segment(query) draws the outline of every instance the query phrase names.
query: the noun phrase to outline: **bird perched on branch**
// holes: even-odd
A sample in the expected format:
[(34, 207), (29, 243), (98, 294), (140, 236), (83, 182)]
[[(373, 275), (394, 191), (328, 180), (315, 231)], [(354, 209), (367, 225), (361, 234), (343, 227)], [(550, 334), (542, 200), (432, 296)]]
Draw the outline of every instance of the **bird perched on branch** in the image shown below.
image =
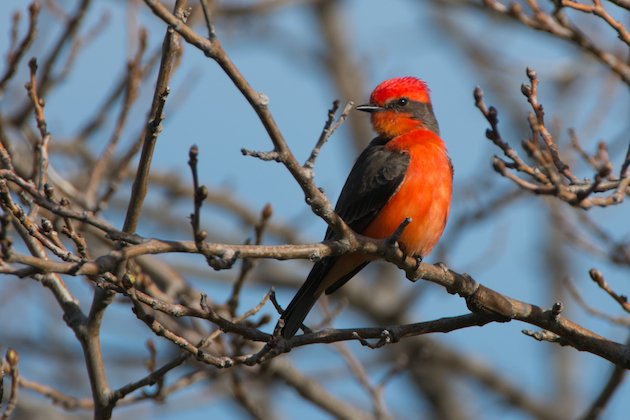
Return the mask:
[[(432, 108), (428, 87), (424, 81), (413, 77), (402, 77), (384, 81), (375, 88), (371, 95), (369, 104), (357, 106), (357, 110), (370, 113), (372, 126), (378, 135), (370, 143), (357, 159), (340, 194), (335, 210), (352, 230), (366, 236), (380, 239), (389, 238), (408, 217), (412, 221), (405, 227), (398, 242), (404, 252), (420, 259), (429, 254), (438, 241), (446, 225), (451, 200), (453, 171), (446, 147), (439, 135), (439, 128)], [(331, 294), (342, 286), (376, 257), (357, 253), (351, 253), (340, 256), (327, 257), (316, 262), (306, 280), (281, 316), (284, 324), (281, 334), (286, 338), (294, 336), (321, 293)], [(325, 236), (326, 240), (333, 239), (334, 233), (330, 227)]]

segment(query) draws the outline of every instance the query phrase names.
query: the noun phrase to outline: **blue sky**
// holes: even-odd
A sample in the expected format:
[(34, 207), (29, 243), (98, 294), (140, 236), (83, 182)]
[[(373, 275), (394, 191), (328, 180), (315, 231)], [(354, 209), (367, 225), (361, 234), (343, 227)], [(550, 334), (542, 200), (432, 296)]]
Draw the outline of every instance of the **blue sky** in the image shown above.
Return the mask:
[[(503, 102), (504, 95), (518, 98), (515, 106), (520, 122), (513, 124), (510, 112), (500, 113), (504, 135), (515, 147), (526, 134), (527, 101), (520, 95), (520, 84), (526, 81), (525, 66), (538, 70), (542, 100), (550, 122), (556, 109), (562, 109), (562, 128), (575, 127), (591, 150), (600, 138), (615, 140), (627, 132), (628, 98), (626, 88), (613, 89), (610, 109), (595, 128), (587, 122), (595, 107), (583, 103), (603, 90), (603, 68), (565, 43), (529, 30), (518, 30), (470, 10), (454, 12), (454, 19), (474, 42), (482, 43), (496, 54), (496, 62), (487, 65), (500, 73), (501, 92), (483, 84), (489, 79), (475, 70), (458, 40), (446, 36), (432, 7), (402, 1), (355, 0), (343, 2), (344, 26), (367, 85), (363, 97), (339, 99), (362, 103), (376, 84), (393, 76), (412, 75), (425, 79), (431, 87), (434, 108), (455, 168), (455, 188), (452, 220), (483, 203), (478, 201), (515, 187), (492, 171), (491, 156), (500, 152), (483, 136), (487, 125), (472, 101), (472, 90), (478, 84), (485, 90), (487, 103), (497, 105), (500, 111), (513, 105)], [(272, 146), (255, 114), (216, 64), (188, 45), (181, 66), (173, 77), (164, 126), (154, 157), (154, 168), (188, 178), (187, 155), (190, 144), (200, 145), (200, 181), (212, 188), (225, 188), (256, 210), (270, 202), (274, 207), (274, 220), (294, 224), (301, 238), (310, 242), (319, 241), (325, 229), (324, 223), (308, 211), (299, 188), (281, 165), (242, 156), (240, 149), (268, 150)], [(300, 160), (306, 159), (320, 132), (330, 104), (339, 94), (309, 53), (322, 47), (313, 18), (298, 7), (287, 7), (275, 17), (249, 29), (260, 36), (241, 35), (239, 25), (217, 25), (225, 49), (252, 85), (270, 98), (270, 108), (290, 147)], [(487, 286), (518, 299), (547, 307), (555, 301), (549, 292), (549, 274), (543, 267), (548, 208), (541, 197), (529, 196), (463, 234), (453, 248), (439, 253), (455, 271), (467, 271)], [(61, 142), (76, 131), (84, 116), (91, 115), (124, 69), (124, 60), (133, 54), (135, 34), (127, 32), (127, 10), (124, 2), (97, 1), (82, 31), (109, 15), (109, 25), (80, 55), (67, 83), (46, 99), (47, 120), (55, 141)], [(553, 392), (546, 377), (551, 344), (537, 342), (521, 334), (520, 330), (536, 328), (514, 322), (460, 331), (435, 338), (495, 368), (540, 398)], [(355, 157), (347, 126), (340, 129), (323, 149), (316, 165), (316, 182), (335, 200)], [(617, 290), (627, 289), (627, 269), (615, 267), (571, 247), (568, 252), (572, 277), (592, 304), (619, 315), (614, 304), (588, 280), (588, 268), (599, 266)], [(147, 406), (119, 412), (121, 417), (131, 414), (153, 418), (200, 418), (211, 414), (221, 418), (240, 414), (224, 397), (203, 403), (192, 393), (183, 392), (172, 397), (190, 402), (189, 409)], [(582, 370), (575, 373), (580, 397), (577, 412), (581, 413), (601, 387), (612, 366), (598, 357), (564, 349)], [(413, 307), (419, 321), (467, 312), (463, 301), (431, 285)], [(126, 333), (139, 336), (129, 342), (118, 339), (115, 324), (129, 318), (127, 308), (117, 308), (107, 317), (112, 328), (105, 337), (105, 348), (115, 351), (136, 351), (148, 335), (139, 324), (126, 324)], [(322, 366), (344, 368), (338, 356), (325, 346), (294, 350), (289, 356), (300, 369), (315, 374)], [(627, 205), (588, 212), (603, 223), (618, 240), (628, 240)], [(573, 301), (565, 301), (569, 315), (577, 321), (616, 341), (624, 341), (624, 330), (586, 316)], [(282, 418), (294, 418), (299, 414), (312, 418), (327, 418), (320, 410), (300, 403), (293, 393), (283, 388), (280, 392)], [(147, 84), (133, 110), (133, 117), (123, 137), (126, 142), (133, 138), (144, 122), (153, 89)], [(149, 33), (149, 51), (159, 45), (166, 27), (141, 4), (136, 16)], [(578, 66), (584, 90), (570, 97), (554, 101), (558, 80)], [(389, 384), (386, 393), (393, 413), (410, 419), (395, 408), (407, 406), (409, 397), (403, 377)], [(621, 397), (630, 391), (628, 383), (620, 389), (607, 411), (608, 418), (619, 418), (630, 409), (630, 402)], [(203, 215), (207, 224), (219, 224), (228, 234), (244, 228), (221, 212), (209, 211)], [(482, 400), (473, 409), (479, 418), (506, 418), (500, 403)], [(45, 12), (34, 51), (40, 51), (58, 32)], [(366, 397), (351, 379), (333, 385), (351, 401), (364, 401)], [(24, 6), (22, 1), (0, 2), (1, 27), (7, 28), (11, 11)], [(197, 280), (197, 285), (216, 298), (229, 294), (228, 289)], [(375, 359), (379, 354), (354, 344), (349, 345), (362, 360)], [(362, 322), (353, 314), (342, 314), (334, 324), (340, 327)], [(245, 291), (244, 302), (253, 303), (261, 297), (261, 289), (252, 287)], [(108, 130), (89, 146), (101, 151)], [(287, 303), (294, 290), (278, 290), (279, 299)], [(156, 226), (142, 225), (139, 233), (157, 235)], [(0, 32), (0, 51), (6, 51), (7, 29)], [(33, 325), (40, 325), (45, 314), (32, 314)], [(282, 33), (281, 47), (267, 33)], [(155, 193), (151, 198), (168, 206), (168, 200)], [(176, 210), (183, 218), (191, 209), (186, 206)], [(308, 265), (286, 265), (307, 273)], [(0, 98), (0, 111), (13, 106)], [(121, 385), (135, 378), (112, 378)], [(23, 65), (17, 79), (28, 76)], [(618, 166), (622, 158), (616, 154), (611, 160)], [(23, 361), (25, 371), (38, 372)], [(384, 372), (375, 371), (369, 373), (378, 379)], [(13, 84), (18, 95), (23, 82)], [(349, 118), (367, 118), (355, 112)], [(410, 290), (418, 285), (404, 284)], [(483, 194), (472, 194), (477, 187)]]

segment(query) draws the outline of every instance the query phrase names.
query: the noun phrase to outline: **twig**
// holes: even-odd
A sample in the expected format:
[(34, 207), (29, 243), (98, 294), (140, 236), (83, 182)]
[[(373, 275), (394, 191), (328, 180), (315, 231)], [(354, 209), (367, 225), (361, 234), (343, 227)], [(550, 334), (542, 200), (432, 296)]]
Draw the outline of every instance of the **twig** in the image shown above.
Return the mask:
[[(547, 13), (539, 7), (535, 7), (531, 16), (525, 13), (519, 3), (512, 3), (509, 7), (497, 0), (483, 0), (483, 7), (505, 17), (516, 20), (524, 25), (536, 30), (549, 33), (557, 38), (566, 40), (594, 57), (603, 64), (620, 77), (625, 84), (630, 86), (630, 66), (625, 60), (614, 53), (603, 49), (597, 45), (562, 13), (562, 9), (558, 8), (552, 13)], [(626, 0), (615, 0), (618, 2)]]
[(207, 0), (200, 0), (200, 2), (204, 17), (206, 25), (208, 32), (208, 40), (212, 42), (213, 41), (215, 40), (216, 36), (215, 30), (212, 21), (211, 17), (211, 13), (208, 7)]
[(620, 182), (618, 187), (613, 196), (615, 202), (622, 202), (627, 194), (630, 187), (630, 172), (628, 169), (630, 166), (630, 144), (629, 142), (628, 147), (624, 161), (621, 166), (619, 177)]
[(283, 162), (283, 158), (278, 152), (274, 151), (266, 152), (258, 151), (254, 151), (243, 148), (242, 147), (241, 152), (245, 156), (249, 156), (257, 158), (264, 161), (275, 161), (281, 163)]
[(307, 201), (314, 213), (323, 218), (338, 233), (347, 238), (352, 238), (352, 233), (340, 217), (336, 215), (331, 204), (326, 196), (311, 181), (306, 170), (299, 164), (289, 148), (271, 113), (268, 108), (268, 99), (265, 95), (255, 91), (230, 59), (218, 41), (212, 42), (198, 35), (180, 19), (172, 14), (159, 2), (155, 0), (144, 0), (154, 13), (181, 35), (187, 42), (201, 50), (208, 57), (216, 61), (217, 63), (229, 77), (255, 111), (267, 132), (274, 146), (274, 150), (270, 153), (249, 152), (243, 149), (243, 154), (257, 154), (262, 158), (277, 160), (283, 164), (302, 188)]
[(584, 150), (580, 144), (577, 134), (573, 128), (569, 128), (568, 133), (571, 143), (572, 147), (576, 150), (583, 160), (587, 162), (592, 168), (597, 170), (600, 166), (595, 158), (591, 156)]
[[(231, 367), (234, 363), (232, 358), (226, 357), (217, 357), (202, 351), (199, 347), (194, 345), (188, 340), (166, 327), (154, 317), (148, 314), (142, 307), (141, 300), (136, 300), (136, 296), (144, 296), (137, 292), (128, 294), (134, 303), (133, 311), (136, 316), (142, 321), (158, 336), (164, 337), (178, 346), (183, 350), (195, 356), (199, 360), (210, 365), (220, 368), (224, 368)], [(155, 300), (147, 297), (149, 300), (154, 301)]]
[(208, 265), (216, 270), (230, 269), (240, 256), (237, 252), (224, 255), (214, 255), (204, 252), (208, 245), (204, 242), (208, 233), (201, 229), (200, 224), (200, 210), (203, 202), (207, 196), (207, 188), (199, 184), (197, 167), (198, 159), (198, 150), (197, 146), (191, 146), (189, 153), (189, 159), (188, 163), (191, 169), (193, 179), (194, 201), (194, 212), (190, 216), (194, 239), (197, 250), (206, 257), (206, 261)]
[(549, 182), (547, 176), (526, 164), (518, 154), (508, 143), (503, 140), (498, 128), (498, 111), (493, 106), (487, 107), (483, 99), (483, 92), (480, 87), (476, 87), (473, 94), (476, 106), (481, 112), (489, 123), (491, 128), (487, 130), (485, 134), (487, 138), (500, 148), (503, 152), (514, 164), (514, 169), (525, 173), (531, 176), (543, 184)]
[(18, 369), (19, 357), (18, 353), (14, 349), (10, 348), (6, 351), (5, 359), (9, 368), (9, 372), (11, 377), (11, 387), (9, 393), (9, 397), (5, 408), (0, 418), (2, 420), (8, 420), (17, 405), (18, 397), (18, 393), (19, 373)]
[[(607, 340), (561, 317), (552, 320), (538, 307), (514, 300), (483, 287), (469, 277), (460, 275), (441, 267), (420, 264), (412, 257), (405, 257), (401, 250), (393, 254), (387, 244), (364, 237), (358, 248), (330, 248), (333, 243), (310, 246), (254, 246), (238, 245), (230, 246), (204, 243), (204, 252), (213, 252), (222, 258), (234, 258), (237, 250), (243, 257), (288, 258), (312, 258), (315, 252), (319, 256), (332, 255), (336, 252), (346, 252), (351, 249), (363, 252), (383, 255), (390, 261), (394, 262), (407, 273), (408, 278), (413, 279), (423, 278), (441, 285), (452, 293), (456, 293), (465, 298), (470, 307), (480, 311), (493, 319), (518, 319), (551, 331), (569, 340), (572, 346), (580, 350), (585, 350), (622, 364), (629, 359), (626, 355), (630, 350), (616, 343)], [(82, 263), (78, 268), (75, 264), (53, 262), (38, 258), (22, 261), (47, 271), (94, 275), (111, 270), (111, 263), (115, 267), (121, 259), (126, 259), (149, 253), (176, 252), (199, 252), (195, 243), (171, 242), (152, 240), (127, 247), (120, 251), (113, 251), (110, 256), (118, 255), (117, 259), (103, 258), (93, 262)], [(231, 326), (220, 320), (222, 327), (242, 334), (245, 330)], [(145, 303), (156, 309), (157, 304), (153, 299)], [(218, 322), (220, 318), (212, 317), (213, 322)], [(362, 333), (361, 337), (368, 338)]]
[(552, 343), (556, 343), (562, 346), (566, 346), (570, 344), (561, 337), (549, 331), (543, 330), (539, 331), (535, 331), (524, 329), (522, 333), (533, 338), (538, 341), (544, 341)]
[(82, 409), (94, 409), (94, 404), (92, 400), (87, 398), (81, 399), (67, 395), (56, 389), (33, 381), (28, 380), (22, 376), (19, 379), (19, 383), (20, 387), (33, 391), (40, 394), (45, 397), (49, 398), (53, 404), (58, 405), (68, 410), (81, 408)]
[(630, 46), (630, 32), (625, 28), (623, 24), (612, 17), (603, 6), (601, 0), (593, 0), (593, 5), (587, 5), (570, 0), (561, 0), (560, 4), (565, 7), (571, 8), (585, 13), (589, 13), (599, 17), (617, 32), (618, 38), (628, 46)]
[[(310, 0), (313, 16), (317, 25), (316, 33), (320, 35), (323, 48), (317, 56), (320, 57), (322, 68), (326, 69), (329, 76), (341, 98), (345, 100), (351, 99), (355, 100), (363, 99), (366, 91), (366, 85), (364, 81), (366, 72), (359, 54), (357, 46), (353, 44), (353, 38), (348, 30), (343, 4), (335, 1), (328, 1)], [(358, 152), (364, 149), (367, 143), (373, 136), (366, 118), (353, 118), (348, 121), (349, 128), (352, 136), (354, 150)]]
[(137, 235), (129, 234), (123, 232), (117, 229), (104, 220), (93, 215), (93, 213), (85, 211), (79, 211), (50, 200), (45, 194), (41, 192), (30, 182), (20, 177), (13, 170), (0, 170), (0, 179), (6, 180), (12, 182), (25, 192), (29, 194), (37, 204), (61, 217), (66, 217), (89, 224), (104, 232), (113, 239), (137, 244), (140, 240)]
[(334, 100), (332, 106), (328, 112), (328, 116), (321, 134), (307, 161), (305, 162), (304, 167), (312, 170), (316, 159), (318, 155), (321, 148), (325, 143), (330, 136), (331, 132), (331, 126), (335, 120), (335, 116), (337, 111), (339, 107), (339, 100)]
[(625, 326), (630, 328), (630, 319), (626, 317), (614, 317), (589, 305), (580, 294), (578, 290), (573, 283), (569, 278), (564, 278), (563, 282), (569, 292), (580, 306), (587, 312), (591, 315), (605, 320), (612, 323)]
[(90, 375), (92, 390), (92, 395), (94, 402), (94, 414), (95, 418), (110, 418), (114, 405), (111, 399), (111, 394), (105, 369), (101, 347), (101, 325), (106, 310), (112, 302), (115, 295), (111, 290), (104, 289), (97, 287), (94, 292), (89, 314), (84, 324), (82, 347), (86, 355), (86, 361), (87, 369)]
[(46, 175), (48, 167), (48, 146), (50, 139), (50, 134), (47, 129), (47, 125), (44, 114), (44, 102), (38, 94), (36, 78), (37, 67), (37, 62), (34, 57), (29, 61), (30, 75), (30, 81), (25, 86), (35, 111), (35, 117), (40, 134), (40, 139), (37, 143), (35, 149), (36, 150), (35, 157), (36, 161), (35, 166), (36, 169), (35, 174), (36, 183), (38, 190), (42, 191), (46, 180)]
[[(227, 302), (228, 309), (232, 317), (236, 317), (236, 311), (238, 307), (241, 289), (248, 275), (254, 267), (254, 261), (245, 257), (242, 261), (240, 273), (233, 286), (232, 292)], [(261, 212), (259, 221), (255, 227), (255, 238), (254, 242), (256, 246), (262, 244), (262, 237), (268, 222), (272, 215), (273, 211), (270, 204), (266, 204)]]
[(151, 114), (156, 117), (149, 119), (145, 130), (142, 151), (139, 165), (137, 169), (133, 185), (124, 225), (123, 226), (123, 231), (134, 234), (140, 217), (141, 208), (148, 189), (148, 175), (150, 167), (150, 163), (157, 138), (162, 131), (163, 110), (165, 103), (170, 91), (167, 86), (158, 97), (155, 112)]
[[(609, 378), (605, 385), (602, 389), (600, 393), (586, 412), (581, 418), (581, 420), (595, 420), (600, 418), (604, 410), (622, 383), (628, 370), (616, 364), (613, 368)], [(630, 338), (625, 343), (630, 346)]]
[(585, 200), (592, 194), (597, 190), (600, 185), (612, 172), (612, 167), (609, 162), (608, 165), (602, 165), (599, 169), (595, 174), (592, 182), (590, 186), (587, 190), (577, 193), (575, 201), (577, 205), (578, 205)]
[(23, 208), (16, 204), (11, 197), (6, 181), (0, 179), (0, 204), (9, 214), (13, 215), (15, 223), (19, 223), (27, 234), (32, 238), (51, 251), (64, 261), (79, 262), (80, 259), (71, 253), (62, 245), (46, 236), (46, 234), (41, 232), (39, 227), (32, 219), (32, 215), (27, 215)]
[(347, 103), (339, 117), (335, 121), (335, 116), (339, 106), (339, 101), (335, 100), (331, 108), (328, 112), (328, 118), (318, 140), (309, 157), (303, 166), (309, 173), (312, 178), (312, 171), (316, 160), (322, 147), (332, 135), (344, 122), (347, 118), (354, 105), (351, 101)]
[(589, 270), (589, 274), (592, 280), (603, 290), (620, 305), (623, 310), (630, 313), (630, 304), (628, 300), (627, 296), (618, 294), (612, 290), (605, 280), (603, 275), (598, 269), (592, 268), (594, 269)]
[[(12, 78), (16, 71), (20, 61), (30, 46), (35, 37), (37, 21), (40, 9), (40, 5), (38, 1), (34, 1), (29, 7), (29, 23), (27, 31), (17, 47), (8, 51), (6, 62), (7, 67), (4, 74), (0, 79), (0, 96), (3, 94), (7, 84)], [(15, 35), (17, 35), (17, 18), (14, 22), (14, 27)]]
[(190, 216), (194, 240), (197, 245), (198, 249), (202, 249), (202, 244), (208, 234), (200, 228), (200, 210), (204, 200), (207, 196), (207, 190), (205, 186), (199, 186), (197, 165), (198, 163), (198, 147), (194, 144), (189, 151), (189, 158), (188, 163), (191, 169), (193, 182), (194, 200), (194, 212)]
[(165, 375), (175, 368), (179, 366), (190, 358), (191, 354), (182, 353), (158, 369), (157, 370), (153, 370), (145, 377), (123, 386), (116, 390), (112, 391), (110, 398), (110, 403), (112, 407), (120, 400), (124, 398), (129, 394), (139, 389), (147, 386), (151, 386), (159, 382), (163, 381)]
[[(164, 104), (169, 91), (168, 84), (178, 58), (181, 53), (181, 47), (179, 43), (179, 37), (174, 29), (169, 27), (164, 38), (162, 50), (162, 56), (151, 108), (148, 118), (140, 160), (134, 181), (124, 224), (123, 231), (130, 233), (135, 232), (140, 216), (141, 209), (148, 189), (148, 177), (153, 153), (162, 125)], [(174, 7), (174, 12), (179, 22), (185, 23), (187, 0), (177, 0)]]
[[(69, 18), (65, 27), (58, 39), (54, 44), (48, 57), (43, 61), (42, 68), (40, 75), (40, 79), (38, 83), (39, 87), (39, 94), (45, 96), (51, 87), (52, 71), (64, 48), (76, 35), (83, 20), (91, 4), (92, 0), (82, 0), (73, 15)], [(22, 109), (18, 110), (11, 120), (16, 126), (21, 126), (29, 115), (31, 108), (27, 103)]]
[[(456, 319), (385, 328), (395, 337), (400, 337), (439, 331), (449, 331), (455, 328), (463, 328), (473, 325), (482, 325), (488, 322), (516, 319), (555, 333), (577, 350), (587, 351), (624, 366), (629, 365), (630, 351), (628, 347), (605, 339), (561, 316), (554, 315), (552, 311), (545, 311), (537, 306), (518, 301), (484, 287), (468, 276), (458, 274), (441, 266), (422, 264), (418, 267), (416, 259), (410, 256), (405, 257), (401, 250), (393, 256), (385, 244), (371, 240), (363, 243), (362, 252), (386, 254), (389, 261), (395, 262), (413, 280), (420, 278), (439, 284), (451, 293), (456, 293), (466, 299), (467, 305), (478, 313)], [(176, 317), (191, 316), (207, 319), (219, 325), (221, 329), (238, 334), (255, 341), (267, 341), (272, 336), (230, 322), (211, 311), (206, 312), (164, 302), (135, 291), (137, 301)], [(383, 328), (368, 329), (336, 330), (296, 336), (284, 344), (293, 347), (312, 343), (356, 339), (356, 333), (363, 339), (382, 338)], [(171, 243), (153, 240), (142, 244), (129, 246), (120, 251), (111, 251), (120, 258), (125, 259), (148, 253), (188, 251), (198, 252), (195, 244)], [(78, 269), (71, 264), (41, 261), (41, 268), (59, 267), (60, 271), (78, 274), (97, 274), (103, 270), (108, 270), (111, 264), (117, 265), (116, 260), (104, 258), (94, 262), (83, 263)], [(237, 357), (231, 360), (211, 358), (206, 362), (219, 366), (234, 363), (260, 363), (263, 359)], [(272, 250), (263, 246), (242, 246), (233, 246), (245, 255), (265, 255), (259, 252), (263, 249)], [(160, 336), (166, 331), (163, 326), (153, 323), (153, 318), (144, 318)], [(176, 343), (183, 344), (178, 337), (172, 336)], [(327, 246), (321, 245), (321, 249), (331, 250)], [(35, 264), (36, 260), (30, 260), (29, 265)], [(192, 352), (196, 349), (185, 344)]]
[(557, 146), (551, 134), (547, 129), (544, 120), (544, 114), (543, 107), (538, 100), (538, 80), (537, 73), (531, 68), (527, 68), (526, 73), (531, 85), (522, 85), (521, 89), (531, 106), (535, 114), (536, 120), (536, 124), (535, 129), (540, 135), (548, 149), (553, 161), (555, 168), (571, 182), (575, 183), (577, 180), (570, 170), (569, 166), (560, 158)]
[[(60, 231), (69, 238), (75, 245), (77, 252), (83, 261), (87, 261), (89, 257), (87, 249), (87, 243), (84, 237), (80, 233), (76, 231), (70, 218), (66, 217), (64, 219), (64, 225)], [(60, 205), (64, 205), (64, 201), (63, 198), (60, 202)]]
[[(527, 74), (531, 84), (521, 86), (521, 91), (528, 99), (534, 111), (528, 118), (531, 131), (531, 139), (522, 143), (525, 149), (535, 162), (535, 167), (525, 163), (511, 147), (502, 138), (498, 130), (497, 110), (493, 107), (487, 107), (483, 100), (483, 93), (478, 86), (474, 91), (475, 103), (491, 126), (486, 132), (486, 137), (499, 147), (510, 160), (506, 161), (497, 157), (493, 158), (493, 167), (498, 173), (514, 182), (521, 188), (534, 193), (555, 196), (573, 206), (586, 209), (596, 206), (603, 207), (622, 203), (630, 185), (630, 176), (616, 180), (608, 179), (612, 170), (611, 166), (606, 164), (605, 153), (601, 155), (602, 164), (591, 181), (583, 181), (576, 178), (565, 163), (559, 157), (557, 146), (544, 124), (544, 114), (543, 109), (537, 98), (538, 80), (534, 70), (528, 69)], [(532, 182), (518, 176), (519, 171), (531, 177)], [(608, 192), (615, 191), (605, 196), (592, 196), (596, 193)], [(539, 137), (543, 140), (546, 150), (539, 147)], [(561, 179), (560, 174), (566, 179)]]

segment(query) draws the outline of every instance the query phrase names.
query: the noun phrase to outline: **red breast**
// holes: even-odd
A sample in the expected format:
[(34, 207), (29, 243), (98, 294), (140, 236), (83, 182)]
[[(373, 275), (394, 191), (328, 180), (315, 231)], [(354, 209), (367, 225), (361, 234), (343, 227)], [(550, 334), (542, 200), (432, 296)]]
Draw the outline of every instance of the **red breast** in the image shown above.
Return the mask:
[(452, 172), (451, 165), (444, 142), (433, 132), (423, 129), (416, 129), (391, 140), (385, 147), (410, 154), (410, 162), (404, 179), (401, 185), (363, 234), (374, 238), (385, 238), (391, 235), (407, 216), (413, 220), (405, 229), (400, 240), (407, 254), (425, 256), (429, 254), (438, 241), (445, 227), (449, 212), (452, 189)]

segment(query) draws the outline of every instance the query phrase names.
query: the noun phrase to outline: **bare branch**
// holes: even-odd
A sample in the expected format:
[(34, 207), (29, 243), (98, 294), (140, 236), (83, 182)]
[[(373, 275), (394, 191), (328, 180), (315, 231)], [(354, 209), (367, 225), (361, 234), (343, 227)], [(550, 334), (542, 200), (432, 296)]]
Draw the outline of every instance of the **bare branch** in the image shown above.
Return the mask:
[[(134, 233), (137, 227), (143, 202), (148, 190), (148, 177), (154, 148), (161, 130), (161, 124), (164, 117), (163, 112), (165, 102), (169, 91), (168, 84), (178, 58), (181, 53), (178, 36), (172, 28), (168, 28), (163, 42), (161, 62), (152, 102), (145, 131), (144, 140), (136, 177), (133, 184), (130, 201), (125, 220), (123, 231), (130, 233)], [(177, 0), (174, 7), (174, 13), (182, 23), (186, 20), (187, 0)]]
[[(11, 385), (8, 400), (6, 406), (1, 415), (0, 419), (5, 420), (9, 419), (17, 404), (18, 398), (18, 385), (20, 376), (18, 368), (19, 358), (18, 352), (11, 348), (9, 348), (6, 353), (5, 357), (6, 363), (11, 379)], [(0, 367), (4, 373), (4, 360), (0, 361)]]
[[(627, 370), (618, 365), (613, 367), (612, 371), (608, 380), (599, 394), (587, 411), (581, 418), (583, 420), (595, 420), (600, 418), (604, 410), (617, 390), (618, 390), (626, 376)], [(630, 339), (625, 342), (630, 346)]]
[[(526, 96), (534, 111), (530, 116), (529, 121), (531, 132), (531, 139), (521, 143), (533, 161), (534, 165), (527, 164), (508, 143), (503, 140), (498, 129), (498, 111), (493, 107), (487, 107), (483, 99), (483, 93), (478, 86), (474, 91), (475, 104), (490, 124), (490, 128), (486, 132), (486, 137), (502, 150), (509, 161), (505, 161), (497, 157), (493, 158), (493, 167), (501, 175), (511, 180), (521, 188), (537, 194), (550, 195), (555, 196), (573, 206), (586, 209), (596, 206), (604, 207), (621, 203), (629, 192), (630, 181), (627, 173), (623, 171), (624, 165), (620, 171), (624, 176), (617, 180), (608, 179), (612, 169), (611, 165), (603, 164), (598, 167), (592, 181), (580, 180), (575, 177), (566, 163), (560, 158), (557, 145), (545, 125), (543, 107), (538, 101), (538, 81), (536, 73), (528, 68), (527, 74), (531, 84), (521, 86), (522, 93)], [(532, 181), (519, 177), (519, 172), (528, 176)], [(597, 196), (592, 195), (611, 191), (609, 195)], [(545, 148), (541, 148), (539, 138), (543, 143)]]
[(603, 274), (599, 270), (592, 268), (594, 269), (589, 270), (589, 274), (592, 280), (603, 290), (620, 305), (623, 310), (630, 313), (630, 304), (628, 300), (627, 296), (618, 294), (612, 290), (605, 280)]
[[(20, 61), (29, 48), (35, 37), (37, 21), (41, 7), (38, 1), (34, 1), (29, 7), (29, 25), (26, 33), (16, 48), (9, 51), (7, 55), (7, 67), (4, 74), (0, 79), (0, 96), (3, 94), (9, 81), (11, 80), (16, 71)], [(17, 31), (17, 18), (15, 22), (14, 30)]]

